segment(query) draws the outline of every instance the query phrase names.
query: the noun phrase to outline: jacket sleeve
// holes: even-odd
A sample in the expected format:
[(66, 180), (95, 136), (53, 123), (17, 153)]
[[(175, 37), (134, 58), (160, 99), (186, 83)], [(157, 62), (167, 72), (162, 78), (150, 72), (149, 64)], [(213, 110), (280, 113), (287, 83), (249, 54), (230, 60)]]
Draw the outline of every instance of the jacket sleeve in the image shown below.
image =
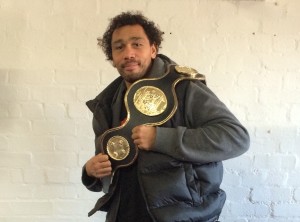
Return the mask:
[(242, 154), (248, 150), (250, 141), (248, 133), (238, 120), (207, 86), (200, 82), (190, 82), (184, 91), (178, 93), (185, 93), (185, 96), (183, 97), (184, 111), (183, 115), (185, 126), (178, 126), (174, 128), (157, 127), (157, 134), (155, 144), (153, 150), (157, 152), (161, 152), (181, 161), (187, 161), (199, 164), (203, 164), (211, 162), (215, 162), (233, 158)]
[(81, 176), (82, 182), (87, 189), (91, 191), (98, 192), (102, 191), (102, 186), (103, 188), (102, 182), (101, 180), (93, 177), (88, 176), (85, 168), (85, 164), (82, 169), (82, 178)]
[[(84, 186), (85, 185), (86, 188), (91, 191), (98, 192), (102, 191), (103, 186), (102, 181), (102, 180), (92, 177), (88, 176), (86, 171), (85, 164), (82, 169), (82, 175), (81, 179)], [(93, 129), (96, 137), (101, 134), (101, 129), (98, 122), (94, 117), (93, 120)], [(100, 153), (99, 152), (96, 148), (95, 153), (96, 154)]]

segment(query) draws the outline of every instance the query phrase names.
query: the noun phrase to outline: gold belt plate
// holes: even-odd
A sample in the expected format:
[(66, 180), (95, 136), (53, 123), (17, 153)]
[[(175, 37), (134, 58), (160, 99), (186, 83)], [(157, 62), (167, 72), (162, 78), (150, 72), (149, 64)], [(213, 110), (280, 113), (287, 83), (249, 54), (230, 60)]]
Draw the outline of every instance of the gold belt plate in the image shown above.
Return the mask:
[(121, 160), (125, 159), (128, 155), (130, 151), (130, 147), (128, 141), (124, 137), (120, 136), (114, 136), (110, 138), (107, 143), (107, 147), (106, 147), (108, 155), (115, 160)]
[(156, 87), (152, 86), (143, 86), (136, 91), (134, 95), (133, 101), (135, 108), (145, 115), (150, 116), (156, 116), (164, 112), (167, 106), (167, 98), (163, 91)]

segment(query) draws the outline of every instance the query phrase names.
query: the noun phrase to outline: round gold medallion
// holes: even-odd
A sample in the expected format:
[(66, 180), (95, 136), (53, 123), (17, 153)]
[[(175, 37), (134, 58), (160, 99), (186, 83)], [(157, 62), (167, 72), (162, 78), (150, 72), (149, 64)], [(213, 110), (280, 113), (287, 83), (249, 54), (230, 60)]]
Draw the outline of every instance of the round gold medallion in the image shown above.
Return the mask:
[(137, 90), (134, 95), (134, 104), (137, 110), (138, 110), (142, 113), (149, 116), (155, 116), (160, 114), (164, 112), (167, 106), (167, 99), (163, 91), (156, 87), (150, 86), (144, 86)]
[(124, 137), (120, 136), (113, 136), (108, 140), (106, 149), (107, 149), (108, 154), (112, 159), (117, 160), (121, 160), (125, 159), (128, 155), (130, 150), (130, 147), (128, 142)]

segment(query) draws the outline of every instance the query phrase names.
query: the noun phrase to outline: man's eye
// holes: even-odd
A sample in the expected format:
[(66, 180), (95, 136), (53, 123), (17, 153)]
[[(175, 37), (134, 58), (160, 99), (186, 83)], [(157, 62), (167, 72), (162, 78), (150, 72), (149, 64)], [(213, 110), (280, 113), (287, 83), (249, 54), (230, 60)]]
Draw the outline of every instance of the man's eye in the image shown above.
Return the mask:
[(120, 50), (124, 47), (121, 45), (117, 46), (115, 46), (114, 49), (116, 50)]
[(133, 43), (133, 46), (137, 47), (141, 47), (143, 45), (140, 43)]

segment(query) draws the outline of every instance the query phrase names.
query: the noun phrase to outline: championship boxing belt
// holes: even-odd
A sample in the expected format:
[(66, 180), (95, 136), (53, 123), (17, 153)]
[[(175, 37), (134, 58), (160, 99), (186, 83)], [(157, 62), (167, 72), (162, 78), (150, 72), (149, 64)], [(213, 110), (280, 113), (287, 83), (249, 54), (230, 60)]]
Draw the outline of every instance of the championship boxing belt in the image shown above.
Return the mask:
[(175, 88), (177, 83), (183, 80), (202, 80), (205, 84), (205, 76), (199, 73), (194, 69), (188, 67), (175, 65), (170, 65), (166, 73), (162, 76), (158, 78), (147, 78), (139, 80), (133, 83), (127, 91), (124, 100), (127, 113), (126, 121), (121, 126), (109, 129), (102, 134), (97, 140), (97, 144), (102, 152), (108, 155), (111, 162), (112, 170), (114, 172), (119, 168), (131, 165), (137, 157), (138, 153), (138, 149), (133, 142), (131, 137), (133, 127), (140, 125), (145, 125), (156, 126), (161, 125), (170, 119), (174, 114), (177, 108), (178, 104)]

